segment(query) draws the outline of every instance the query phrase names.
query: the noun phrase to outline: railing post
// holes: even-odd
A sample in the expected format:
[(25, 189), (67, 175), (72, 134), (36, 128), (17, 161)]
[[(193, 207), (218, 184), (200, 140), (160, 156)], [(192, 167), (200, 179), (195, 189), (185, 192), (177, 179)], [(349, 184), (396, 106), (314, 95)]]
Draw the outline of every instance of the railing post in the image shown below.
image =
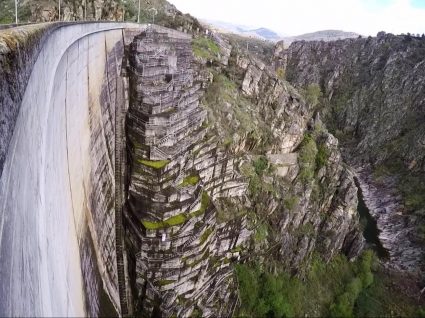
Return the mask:
[(15, 0), (15, 23), (18, 24), (18, 0)]
[(141, 4), (141, 0), (139, 0), (138, 9), (138, 16), (137, 23), (140, 23), (140, 16)]
[(124, 108), (121, 102), (116, 104), (115, 111), (115, 176), (115, 240), (116, 254), (117, 270), (118, 290), (121, 312), (121, 316), (125, 317), (129, 315), (129, 307), (127, 293), (125, 273), (125, 258), (124, 260), (125, 247), (123, 222), (124, 196), (124, 175), (125, 169), (123, 166), (125, 163), (125, 153), (124, 149), (125, 145), (124, 138)]

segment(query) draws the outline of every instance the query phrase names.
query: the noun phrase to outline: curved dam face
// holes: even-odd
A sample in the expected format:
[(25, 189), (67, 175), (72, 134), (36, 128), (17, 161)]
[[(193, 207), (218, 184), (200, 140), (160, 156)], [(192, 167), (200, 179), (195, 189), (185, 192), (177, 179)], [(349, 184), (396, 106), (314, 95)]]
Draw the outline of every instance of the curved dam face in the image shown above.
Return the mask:
[[(99, 23), (63, 26), (52, 32), (43, 45), (34, 65), (24, 94), (6, 155), (0, 183), (0, 316), (83, 316), (97, 313), (99, 302), (89, 276), (95, 271), (117, 311), (120, 311), (117, 283), (114, 222), (114, 159), (115, 107), (125, 105), (123, 81), (120, 75), (125, 36), (124, 28), (135, 28), (134, 24)], [(96, 309), (91, 308), (93, 300), (86, 302), (87, 296), (94, 299)]]

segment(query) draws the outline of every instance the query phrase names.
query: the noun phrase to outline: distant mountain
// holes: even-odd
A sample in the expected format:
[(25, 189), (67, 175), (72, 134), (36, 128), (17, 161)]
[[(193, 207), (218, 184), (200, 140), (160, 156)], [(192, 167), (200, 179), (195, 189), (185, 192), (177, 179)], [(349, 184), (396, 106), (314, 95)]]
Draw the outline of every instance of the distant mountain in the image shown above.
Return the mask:
[(347, 32), (339, 30), (325, 30), (294, 36), (283, 37), (282, 40), (284, 40), (285, 44), (288, 45), (293, 42), (298, 41), (320, 41), (322, 40), (326, 42), (349, 38), (358, 38), (359, 34), (352, 32)]
[(251, 26), (238, 25), (221, 21), (205, 20), (204, 22), (214, 28), (221, 32), (226, 33), (233, 33), (238, 35), (247, 36), (258, 38), (263, 40), (267, 40), (275, 42), (281, 39), (283, 37), (271, 30), (263, 27), (259, 28), (254, 28)]
[(286, 46), (293, 42), (298, 41), (321, 41), (319, 40), (328, 41), (332, 41), (349, 38), (357, 38), (359, 34), (352, 32), (347, 32), (340, 30), (325, 30), (294, 36), (283, 36), (272, 30), (263, 27), (259, 28), (255, 28), (247, 26), (234, 24), (226, 22), (210, 20), (205, 20), (204, 23), (217, 30), (224, 33), (232, 33), (243, 36), (248, 36), (271, 41), (276, 42), (283, 39)]
[(273, 41), (277, 41), (281, 39), (281, 36), (279, 35), (275, 32), (269, 29), (265, 28), (259, 28), (254, 30), (244, 31), (247, 33), (252, 33), (256, 34), (261, 37), (265, 39)]

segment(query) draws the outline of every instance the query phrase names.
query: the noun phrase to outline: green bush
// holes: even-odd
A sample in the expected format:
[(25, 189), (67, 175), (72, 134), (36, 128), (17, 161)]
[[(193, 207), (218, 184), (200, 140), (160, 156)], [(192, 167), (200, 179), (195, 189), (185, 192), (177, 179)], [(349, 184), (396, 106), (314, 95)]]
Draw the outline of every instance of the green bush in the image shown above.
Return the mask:
[(349, 317), (353, 316), (353, 312), (354, 306), (362, 290), (370, 286), (373, 282), (373, 275), (371, 271), (374, 258), (374, 254), (370, 251), (366, 251), (360, 258), (356, 269), (357, 275), (353, 277), (347, 286), (345, 292), (341, 295), (337, 297), (336, 303), (331, 305), (330, 312), (332, 317)]
[(277, 77), (282, 80), (286, 79), (285, 78), (285, 70), (282, 68), (278, 68), (276, 71)]
[(268, 225), (263, 223), (260, 223), (256, 228), (254, 236), (254, 240), (257, 242), (262, 242), (266, 240), (268, 235)]
[(201, 235), (200, 240), (200, 244), (202, 245), (209, 237), (213, 231), (213, 229), (211, 228), (209, 228), (205, 230), (205, 232)]
[(316, 157), (318, 150), (315, 142), (311, 135), (306, 134), (300, 146), (298, 158), (300, 168), (299, 177), (304, 184), (309, 182), (313, 179), (316, 167)]
[(348, 293), (345, 293), (338, 297), (338, 300), (336, 304), (332, 304), (330, 310), (330, 316), (333, 317), (350, 317), (352, 316), (353, 304), (355, 300), (356, 299), (353, 300)]
[(219, 47), (215, 42), (208, 38), (204, 37), (198, 37), (193, 40), (192, 45), (193, 52), (195, 56), (209, 60), (216, 60), (220, 52), (220, 48)]
[(309, 84), (302, 92), (302, 93), (307, 103), (313, 107), (315, 107), (319, 102), (320, 98), (322, 95), (322, 93), (319, 85), (317, 84)]
[(159, 283), (160, 286), (165, 286), (171, 284), (175, 282), (175, 280), (160, 280)]
[(155, 221), (141, 220), (141, 222), (146, 229), (152, 230), (156, 230), (175, 226), (180, 225), (192, 218), (204, 214), (210, 202), (210, 199), (207, 192), (203, 191), (201, 199), (201, 205), (199, 209), (195, 211), (188, 213), (182, 213), (162, 221)]
[[(359, 296), (366, 287), (371, 269), (374, 258), (373, 253), (367, 252), (355, 262), (348, 261), (344, 255), (337, 255), (328, 264), (315, 255), (311, 261), (303, 280), (281, 271), (278, 264), (273, 265), (262, 262), (262, 267), (258, 264), (253, 263), (240, 265), (236, 265), (236, 271), (239, 284), (239, 292), (241, 300), (241, 309), (238, 316), (249, 317), (285, 317), (322, 316), (345, 317), (353, 316), (353, 309)], [(277, 273), (264, 270), (263, 267), (277, 269)]]
[(299, 198), (296, 196), (292, 196), (292, 195), (284, 199), (284, 207), (290, 211), (292, 211), (298, 203), (299, 202)]
[(316, 157), (316, 171), (318, 171), (327, 164), (329, 157), (330, 156), (328, 151), (324, 144), (319, 144), (318, 147), (318, 151)]
[(263, 173), (268, 167), (268, 161), (266, 157), (262, 156), (261, 156), (253, 162), (253, 164), (255, 171), (258, 176), (261, 176)]
[(236, 265), (236, 273), (238, 278), (239, 286), (239, 291), (244, 313), (248, 314), (248, 315), (255, 312), (257, 304), (259, 300), (260, 284), (259, 276), (260, 274), (259, 269), (255, 268), (251, 268), (246, 265)]
[(418, 309), (417, 312), (417, 317), (420, 318), (425, 318), (425, 308), (423, 307), (422, 307)]
[(183, 213), (169, 218), (163, 221), (153, 221), (143, 220), (141, 221), (143, 225), (146, 229), (153, 230), (161, 229), (174, 226), (183, 224), (187, 219), (186, 215)]

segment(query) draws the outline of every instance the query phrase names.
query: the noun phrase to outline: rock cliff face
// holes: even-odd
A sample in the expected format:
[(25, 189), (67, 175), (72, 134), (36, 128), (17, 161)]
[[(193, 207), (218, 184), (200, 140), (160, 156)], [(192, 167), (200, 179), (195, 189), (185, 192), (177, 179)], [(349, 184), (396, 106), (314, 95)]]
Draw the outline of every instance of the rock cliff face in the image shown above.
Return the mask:
[(364, 155), (364, 159), (376, 163), (395, 155), (401, 157), (407, 166), (412, 169), (425, 171), (425, 128), (422, 123), (425, 115), (425, 62), (423, 58), (425, 51), (425, 39), (408, 36), (396, 36), (389, 34), (380, 34), (375, 38), (365, 38), (345, 40), (333, 42), (296, 42), (281, 56), (285, 61), (287, 79), (297, 87), (304, 87), (313, 83), (319, 84), (330, 104), (328, 123), (335, 122), (333, 129), (341, 131), (358, 142), (355, 148), (356, 153)]
[(130, 106), (127, 117), (127, 130), (129, 159), (128, 213), (129, 242), (132, 258), (130, 265), (132, 274), (135, 280), (134, 288), (137, 306), (142, 313), (149, 315), (158, 311), (167, 316), (175, 315), (184, 317), (189, 316), (195, 311), (201, 311), (204, 316), (228, 316), (235, 306), (235, 285), (228, 259), (237, 256), (245, 243), (249, 233), (246, 229), (246, 221), (243, 217), (236, 223), (218, 224), (214, 200), (221, 197), (239, 197), (244, 193), (246, 186), (234, 170), (234, 160), (217, 149), (215, 137), (209, 133), (205, 125), (206, 113), (199, 105), (202, 83), (198, 80), (189, 37), (179, 33), (160, 33), (149, 30), (135, 38), (129, 49)]
[[(313, 109), (289, 84), (278, 79), (276, 75), (261, 62), (254, 58), (245, 56), (235, 51), (230, 60), (230, 71), (228, 75), (241, 85), (238, 95), (234, 100), (227, 99), (226, 109), (233, 121), (234, 133), (234, 141), (230, 148), (240, 156), (245, 163), (241, 168), (242, 173), (251, 181), (247, 194), (250, 198), (256, 215), (263, 219), (254, 221), (258, 226), (265, 221), (271, 232), (278, 231), (274, 235), (270, 235), (266, 244), (279, 246), (280, 259), (287, 268), (298, 271), (315, 251), (327, 259), (341, 251), (353, 258), (362, 247), (363, 239), (358, 231), (357, 200), (357, 189), (354, 183), (352, 173), (343, 167), (337, 139), (324, 129), (319, 118), (313, 119)], [(261, 158), (264, 153), (269, 166), (262, 173), (258, 171), (258, 163)], [(242, 115), (237, 111), (240, 101), (245, 99), (244, 109), (247, 113)], [(245, 116), (249, 116), (256, 127), (244, 126)], [(216, 123), (218, 130), (225, 130), (226, 121)], [(265, 242), (254, 242), (253, 249), (260, 247)], [(325, 154), (323, 162), (317, 159), (320, 154)], [(260, 134), (254, 130), (257, 126), (263, 128)], [(217, 110), (210, 110), (218, 118)], [(244, 128), (246, 134), (237, 133)], [(251, 171), (253, 163), (255, 172)]]
[[(165, 0), (158, 0), (140, 1), (140, 15), (138, 18), (139, 0), (61, 0), (59, 8), (59, 2), (54, 0), (24, 0), (19, 4), (20, 8), (20, 14), (19, 18), (21, 22), (49, 22), (61, 20), (62, 21), (98, 21), (102, 20), (113, 21), (130, 21), (135, 22), (139, 19), (141, 23), (152, 23), (153, 19), (153, 15), (155, 15), (155, 23), (177, 29), (177, 28), (196, 31), (202, 28), (196, 19), (188, 15), (184, 15), (171, 4)], [(59, 17), (59, 10), (60, 8), (60, 20)]]
[[(357, 191), (352, 174), (342, 164), (337, 140), (322, 127), (319, 118), (313, 119), (311, 108), (289, 84), (281, 81), (261, 61), (242, 55), (227, 44), (218, 42), (220, 53), (212, 60), (192, 57), (190, 39), (179, 33), (164, 33), (149, 31), (137, 36), (129, 48), (128, 72), (130, 87), (130, 105), (127, 116), (127, 139), (129, 167), (126, 222), (129, 253), (129, 272), (133, 282), (133, 292), (137, 311), (147, 314), (160, 312), (166, 316), (188, 316), (197, 313), (207, 316), (230, 316), (237, 305), (236, 284), (230, 265), (241, 259), (275, 257), (289, 270), (299, 273), (314, 253), (319, 253), (327, 260), (340, 251), (354, 258), (362, 247), (363, 242), (359, 229), (357, 208)], [(265, 227), (268, 234), (259, 238), (259, 231)], [(319, 153), (326, 158), (316, 164)]]
[(376, 38), (362, 38), (328, 42), (295, 42), (285, 51), (277, 52), (277, 64), (285, 69), (288, 80), (298, 88), (305, 89), (314, 84), (320, 85), (324, 96), (321, 108), (326, 123), (344, 143), (345, 159), (359, 171), (358, 176), (368, 206), (372, 214), (378, 220), (381, 242), (389, 250), (392, 266), (412, 271), (424, 270), (422, 244), (424, 236), (422, 229), (424, 222), (423, 197), (425, 162), (425, 127), (423, 123), (425, 116), (425, 39), (408, 35), (397, 36), (380, 32)]
[[(88, 20), (104, 20), (123, 21), (125, 11), (124, 7), (120, 1), (110, 0), (81, 0), (73, 1), (63, 0), (61, 3), (61, 20), (65, 21)], [(35, 22), (46, 22), (57, 21), (59, 18), (59, 12), (58, 1), (44, 0), (40, 1), (26, 0), (20, 5), (27, 8), (28, 8), (31, 13), (29, 20)]]

